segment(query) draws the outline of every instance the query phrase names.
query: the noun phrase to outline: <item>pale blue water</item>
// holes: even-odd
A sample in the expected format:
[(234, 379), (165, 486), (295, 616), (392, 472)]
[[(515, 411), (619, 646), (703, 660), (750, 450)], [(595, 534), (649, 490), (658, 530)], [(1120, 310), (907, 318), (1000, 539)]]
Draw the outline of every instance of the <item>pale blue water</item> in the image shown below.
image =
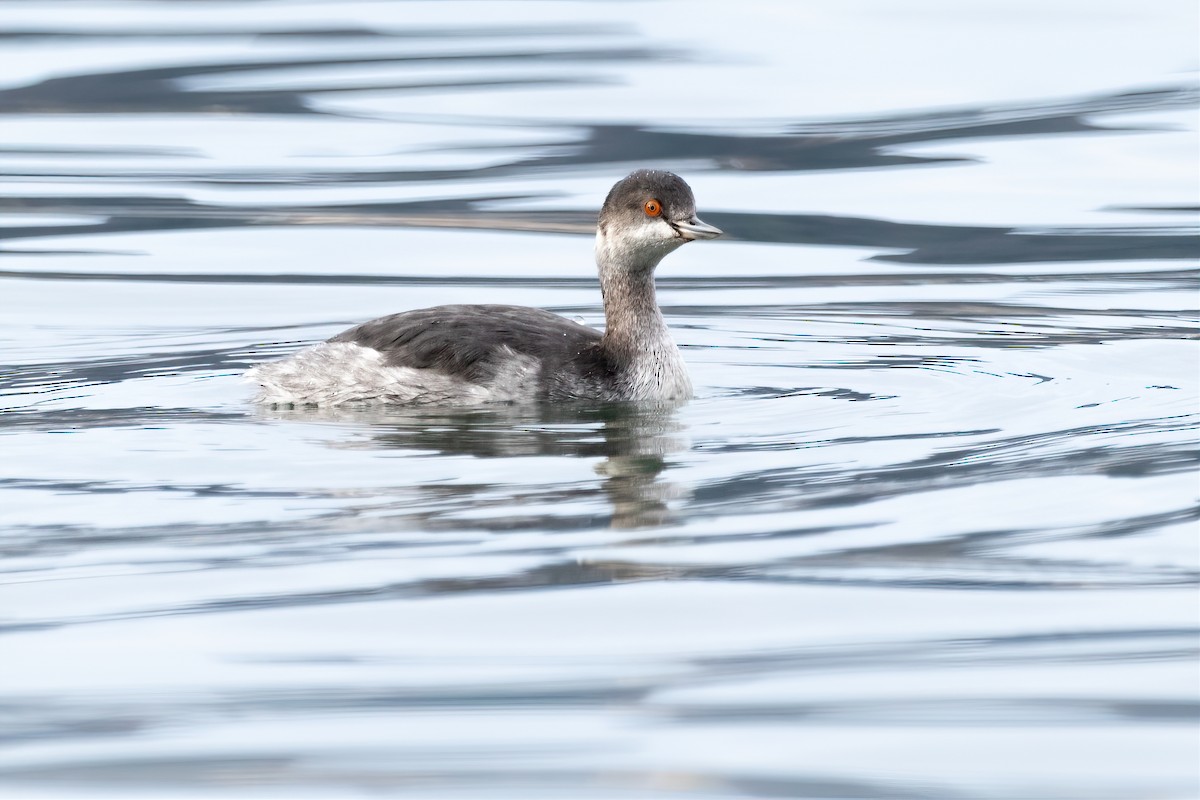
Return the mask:
[[(0, 736), (0, 797), (1192, 798), (1200, 795), (1200, 544), (1198, 518), (1200, 211), (1196, 14), (1193, 3), (801, 3), (139, 2), (45, 0), (0, 6)], [(636, 165), (675, 169), (694, 186), (702, 216), (730, 236), (681, 249), (660, 269), (660, 299), (697, 384), (697, 400), (671, 415), (627, 409), (317, 412), (256, 410), (241, 370), (380, 314), (448, 302), (518, 302), (602, 323), (588, 236), (607, 187)]]

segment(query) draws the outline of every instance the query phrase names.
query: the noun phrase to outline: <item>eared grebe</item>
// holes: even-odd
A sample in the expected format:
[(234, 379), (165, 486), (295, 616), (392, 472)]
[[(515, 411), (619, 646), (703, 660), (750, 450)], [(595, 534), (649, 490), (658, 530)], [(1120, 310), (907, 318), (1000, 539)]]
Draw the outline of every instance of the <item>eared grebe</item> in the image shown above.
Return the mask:
[(656, 302), (653, 272), (663, 257), (687, 241), (719, 237), (722, 231), (697, 219), (691, 188), (679, 177), (666, 171), (637, 170), (613, 186), (599, 214), (595, 250), (606, 320), (604, 333), (540, 309), (505, 305), (449, 305), (398, 313), (361, 324), (280, 361), (256, 366), (246, 376), (260, 385), (259, 403), (327, 406), (346, 404), (464, 405), (564, 400), (680, 402), (690, 399), (693, 386)]

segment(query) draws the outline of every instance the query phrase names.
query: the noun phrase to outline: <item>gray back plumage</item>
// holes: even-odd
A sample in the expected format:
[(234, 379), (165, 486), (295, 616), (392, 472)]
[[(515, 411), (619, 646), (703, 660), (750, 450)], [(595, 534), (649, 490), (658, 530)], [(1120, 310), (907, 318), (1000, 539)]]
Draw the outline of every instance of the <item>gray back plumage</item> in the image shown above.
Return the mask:
[(399, 313), (370, 321), (338, 334), (329, 342), (349, 342), (380, 351), (390, 366), (435, 370), (445, 375), (476, 383), (490, 380), (510, 352), (535, 357), (543, 362), (544, 370), (571, 360), (600, 341), (600, 332), (544, 310), (518, 306), (485, 304), (481, 305), (447, 305)]

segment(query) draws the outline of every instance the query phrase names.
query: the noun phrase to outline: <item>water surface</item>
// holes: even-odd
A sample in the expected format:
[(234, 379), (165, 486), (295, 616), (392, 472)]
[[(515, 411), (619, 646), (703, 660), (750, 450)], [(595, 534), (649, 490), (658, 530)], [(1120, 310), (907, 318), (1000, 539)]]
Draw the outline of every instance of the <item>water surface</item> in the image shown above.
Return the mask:
[[(134, 2), (8, 2), (0, 11), (0, 745), (0, 794), (16, 797), (439, 797), (1188, 798), (1200, 794), (1200, 545), (1197, 541), (1199, 212), (1196, 11), (1190, 3), (808, 3)], [(676, 412), (610, 407), (316, 411), (255, 409), (241, 371), (377, 315), (448, 302), (524, 303), (603, 324), (589, 241), (598, 204), (618, 176), (647, 164), (683, 173), (723, 240), (684, 247), (659, 270), (660, 301), (698, 387), (696, 400)]]

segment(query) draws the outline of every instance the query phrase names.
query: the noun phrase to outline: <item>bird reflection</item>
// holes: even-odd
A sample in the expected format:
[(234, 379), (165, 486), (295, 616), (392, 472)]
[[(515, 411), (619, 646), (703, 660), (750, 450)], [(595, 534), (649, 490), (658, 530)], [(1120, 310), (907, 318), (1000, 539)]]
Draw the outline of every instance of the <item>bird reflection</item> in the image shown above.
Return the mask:
[(662, 479), (670, 455), (687, 449), (688, 442), (673, 406), (618, 404), (577, 406), (566, 404), (554, 406), (503, 406), (462, 409), (440, 409), (392, 407), (263, 409), (260, 413), (269, 418), (355, 425), (355, 433), (369, 432), (366, 441), (359, 437), (331, 442), (331, 446), (349, 448), (381, 448), (484, 458), (512, 458), (538, 456), (602, 459), (594, 468), (601, 479), (600, 488), (611, 508), (611, 527), (631, 528), (661, 525), (671, 520), (670, 501), (684, 496), (682, 488)]

